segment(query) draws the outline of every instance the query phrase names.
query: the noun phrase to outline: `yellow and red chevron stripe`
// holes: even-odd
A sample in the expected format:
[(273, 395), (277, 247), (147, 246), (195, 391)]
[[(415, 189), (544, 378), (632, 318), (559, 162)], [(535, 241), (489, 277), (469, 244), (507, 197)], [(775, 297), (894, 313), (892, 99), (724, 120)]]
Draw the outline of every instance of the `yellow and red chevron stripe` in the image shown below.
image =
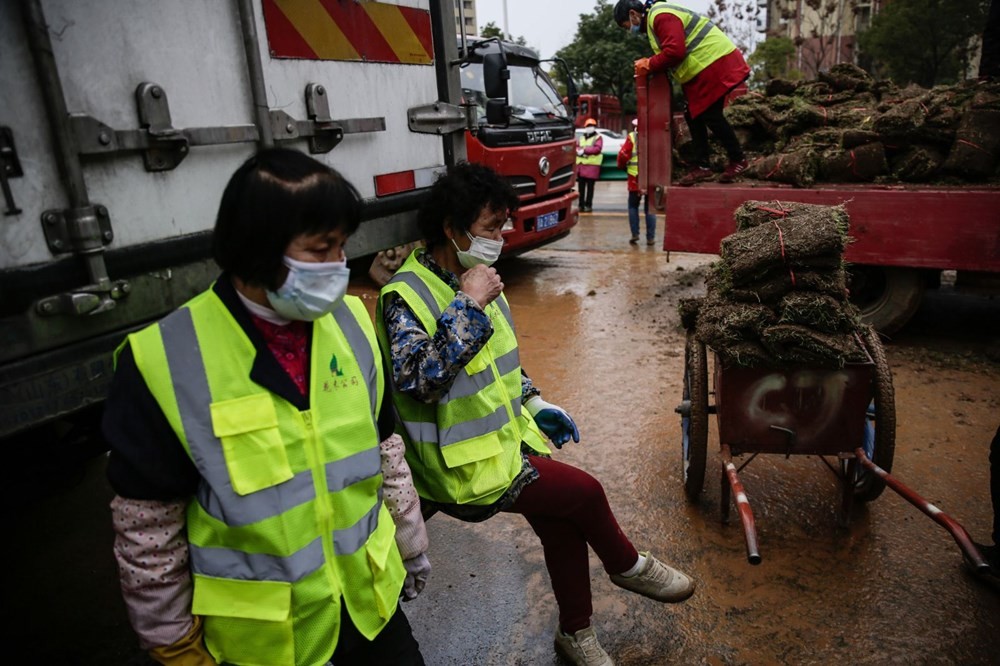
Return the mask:
[(270, 52), (273, 57), (318, 60), (348, 60), (413, 64), (429, 64), (433, 62), (430, 14), (425, 10), (382, 2), (347, 0), (263, 0), (263, 8)]

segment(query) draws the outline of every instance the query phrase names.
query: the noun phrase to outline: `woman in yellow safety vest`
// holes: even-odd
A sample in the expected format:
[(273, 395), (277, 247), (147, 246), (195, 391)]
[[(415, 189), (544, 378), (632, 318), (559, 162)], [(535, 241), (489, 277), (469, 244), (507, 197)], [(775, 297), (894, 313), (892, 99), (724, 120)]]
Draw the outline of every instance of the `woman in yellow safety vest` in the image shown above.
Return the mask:
[(291, 666), (391, 663), (419, 665), (424, 663), (398, 599), (417, 595), (429, 573), (426, 533), (390, 408), (383, 399), (383, 367), (370, 317), (358, 298), (345, 295), (349, 275), (343, 245), (360, 224), (360, 198), (352, 186), (333, 170), (301, 152), (270, 148), (249, 159), (233, 174), (222, 197), (213, 237), (214, 257), (223, 272), (211, 287), (160, 321), (128, 336), (116, 354), (116, 371), (102, 426), (111, 448), (107, 474), (116, 493), (112, 508), (122, 591), (133, 628), (156, 662), (180, 666), (222, 663)]
[(463, 163), (453, 167), (435, 183), (417, 218), (427, 247), (416, 249), (382, 290), (376, 312), (377, 333), (389, 365), (392, 394), (416, 488), (427, 510), (437, 510), (464, 521), (481, 522), (502, 511), (522, 514), (539, 537), (559, 610), (559, 626), (555, 633), (555, 650), (574, 664), (611, 664), (591, 625), (592, 608), (588, 546), (592, 547), (616, 585), (660, 601), (679, 603), (694, 592), (692, 580), (646, 553), (639, 554), (619, 527), (600, 483), (584, 471), (551, 459), (545, 436), (558, 448), (571, 439), (581, 440), (575, 423), (565, 410), (545, 401), (521, 368), (517, 338), (500, 277), (493, 266), (503, 246), (501, 230), (519, 201), (512, 187), (496, 173), (483, 165)]
[(614, 20), (617, 25), (638, 35), (646, 34), (655, 56), (635, 61), (635, 75), (644, 77), (649, 73), (666, 72), (682, 86), (687, 104), (685, 117), (691, 133), (694, 156), (692, 168), (677, 183), (686, 187), (713, 178), (714, 174), (709, 165), (708, 130), (722, 143), (730, 160), (719, 178), (720, 182), (732, 182), (748, 165), (738, 139), (723, 112), (727, 95), (748, 78), (750, 70), (741, 52), (729, 38), (707, 18), (677, 3), (663, 1), (619, 0), (614, 9)]

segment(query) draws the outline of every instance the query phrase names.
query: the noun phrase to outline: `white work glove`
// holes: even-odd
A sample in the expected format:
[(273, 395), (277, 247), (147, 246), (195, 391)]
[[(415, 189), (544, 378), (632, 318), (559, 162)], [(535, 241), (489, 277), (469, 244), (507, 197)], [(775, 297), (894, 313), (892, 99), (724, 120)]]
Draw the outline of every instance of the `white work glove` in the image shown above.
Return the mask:
[(578, 147), (576, 150), (576, 154), (579, 156), (583, 156), (584, 154), (584, 149)]
[(403, 560), (403, 564), (407, 572), (404, 582), (403, 591), (403, 601), (410, 601), (416, 598), (424, 588), (429, 574), (431, 570), (431, 565), (425, 553), (422, 553), (417, 556), (409, 559)]
[(580, 441), (579, 431), (573, 419), (560, 407), (546, 402), (539, 396), (535, 395), (522, 405), (531, 415), (540, 429), (544, 432), (559, 450), (571, 437), (575, 443)]

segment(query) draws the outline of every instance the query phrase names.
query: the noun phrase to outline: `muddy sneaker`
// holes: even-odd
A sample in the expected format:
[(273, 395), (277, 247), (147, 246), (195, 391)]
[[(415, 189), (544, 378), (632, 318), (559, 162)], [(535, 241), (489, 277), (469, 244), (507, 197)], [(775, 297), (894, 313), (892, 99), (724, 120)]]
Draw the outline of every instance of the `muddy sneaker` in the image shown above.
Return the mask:
[(674, 603), (684, 601), (692, 595), (695, 589), (694, 582), (683, 573), (664, 564), (646, 552), (641, 552), (646, 559), (644, 566), (637, 574), (627, 577), (620, 574), (614, 574), (610, 576), (612, 582), (618, 586), (658, 601)]
[(629, 241), (629, 243), (633, 245), (637, 245), (639, 240), (639, 236), (632, 236)]
[(678, 181), (678, 185), (683, 186), (691, 186), (698, 182), (708, 180), (714, 177), (714, 173), (711, 169), (703, 167), (693, 167), (689, 172)]
[(556, 630), (554, 644), (556, 652), (565, 659), (576, 666), (614, 666), (614, 663), (599, 643), (595, 631), (591, 626), (571, 634), (564, 634), (560, 628)]
[(655, 239), (649, 238), (651, 239), (647, 239), (646, 244), (648, 246), (653, 246), (655, 243)]
[(725, 169), (719, 179), (719, 182), (724, 183), (730, 183), (735, 181), (739, 175), (747, 169), (749, 163), (745, 160), (742, 160), (734, 162), (730, 162)]

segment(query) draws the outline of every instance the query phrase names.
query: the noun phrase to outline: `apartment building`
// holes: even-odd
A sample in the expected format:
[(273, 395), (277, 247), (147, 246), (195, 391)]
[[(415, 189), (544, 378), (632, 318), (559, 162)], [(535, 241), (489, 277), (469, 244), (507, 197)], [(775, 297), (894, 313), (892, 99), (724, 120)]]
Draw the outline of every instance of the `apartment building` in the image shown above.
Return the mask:
[(789, 37), (797, 46), (792, 66), (809, 78), (839, 62), (857, 63), (856, 35), (869, 25), (872, 17), (887, 0), (758, 0), (760, 8), (766, 8), (765, 26), (768, 35)]
[(475, 0), (455, 0), (455, 14), (456, 34), (465, 34), (469, 36), (478, 36), (478, 28), (476, 18), (476, 4)]

